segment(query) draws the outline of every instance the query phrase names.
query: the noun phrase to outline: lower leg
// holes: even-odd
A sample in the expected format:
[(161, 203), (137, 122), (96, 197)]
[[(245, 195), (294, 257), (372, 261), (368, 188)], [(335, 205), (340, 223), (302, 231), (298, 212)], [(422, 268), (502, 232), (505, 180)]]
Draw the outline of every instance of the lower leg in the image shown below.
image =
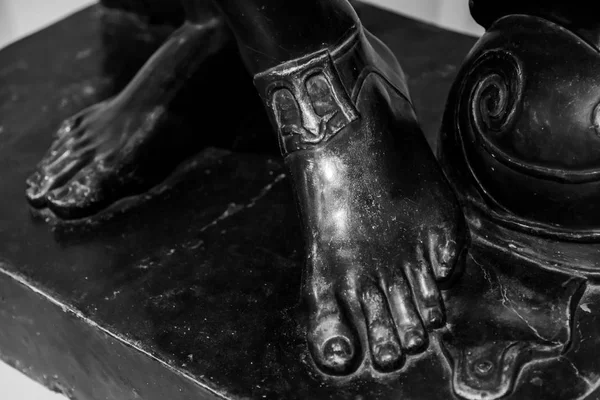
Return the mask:
[(237, 0), (213, 0), (225, 16), (238, 41), (240, 51), (250, 72), (254, 74), (278, 65), (283, 62), (300, 57), (337, 44), (347, 33), (360, 24), (358, 18), (351, 5), (345, 0)]

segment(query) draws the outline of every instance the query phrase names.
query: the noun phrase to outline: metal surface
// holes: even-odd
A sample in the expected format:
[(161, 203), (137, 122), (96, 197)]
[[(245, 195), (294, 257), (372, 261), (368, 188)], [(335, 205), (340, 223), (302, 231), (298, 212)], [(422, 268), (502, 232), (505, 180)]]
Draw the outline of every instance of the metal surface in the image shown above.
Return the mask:
[[(92, 7), (0, 52), (0, 89), (0, 172), (3, 184), (0, 199), (0, 355), (6, 361), (50, 387), (78, 399), (133, 398), (153, 399), (216, 398), (326, 398), (434, 399), (494, 397), (556, 399), (596, 398), (600, 367), (598, 344), (600, 299), (597, 288), (582, 277), (540, 267), (540, 255), (512, 251), (520, 244), (485, 239), (503, 237), (496, 223), (474, 212), (467, 215), (474, 232), (462, 279), (444, 293), (448, 321), (443, 330), (430, 334), (430, 346), (422, 355), (408, 357), (398, 372), (383, 374), (364, 368), (344, 378), (327, 377), (316, 370), (306, 344), (307, 309), (299, 307), (303, 237), (290, 186), (259, 100), (232, 49), (207, 80), (193, 85), (219, 85), (244, 100), (235, 117), (225, 121), (217, 117), (230, 102), (201, 97), (216, 118), (199, 120), (188, 108), (190, 95), (197, 101), (198, 86), (191, 86), (173, 106), (187, 116), (182, 122), (192, 131), (200, 129), (207, 133), (195, 149), (217, 145), (231, 150), (208, 148), (182, 165), (177, 172), (146, 196), (131, 201), (125, 212), (53, 228), (31, 215), (23, 197), (24, 182), (48, 147), (61, 121), (86, 107), (117, 94), (170, 32), (152, 29), (130, 17)], [(405, 68), (415, 107), (428, 140), (433, 146), (448, 91), (461, 62), (474, 40), (366, 6), (362, 12), (366, 27), (388, 44)]]

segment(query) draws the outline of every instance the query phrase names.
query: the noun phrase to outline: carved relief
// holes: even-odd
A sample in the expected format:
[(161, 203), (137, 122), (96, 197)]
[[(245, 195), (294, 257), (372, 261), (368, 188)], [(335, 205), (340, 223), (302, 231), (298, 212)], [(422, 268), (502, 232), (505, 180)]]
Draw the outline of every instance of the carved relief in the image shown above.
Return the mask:
[(271, 111), (277, 128), (282, 152), (286, 154), (298, 150), (305, 149), (328, 140), (351, 122), (358, 119), (358, 113), (340, 79), (328, 51), (324, 51), (319, 54), (310, 56), (306, 62), (295, 62), (293, 66), (284, 65), (283, 68), (266, 72), (257, 76), (255, 80), (258, 87), (265, 86), (264, 96)]
[(524, 75), (519, 61), (513, 54), (505, 50), (493, 49), (482, 54), (473, 64), (462, 88), (460, 97), (465, 104), (461, 105), (460, 109), (468, 112), (468, 122), (475, 141), (480, 142), (483, 147), (495, 157), (512, 164), (513, 159), (497, 146), (495, 142), (512, 129), (519, 115), (522, 104), (524, 81)]

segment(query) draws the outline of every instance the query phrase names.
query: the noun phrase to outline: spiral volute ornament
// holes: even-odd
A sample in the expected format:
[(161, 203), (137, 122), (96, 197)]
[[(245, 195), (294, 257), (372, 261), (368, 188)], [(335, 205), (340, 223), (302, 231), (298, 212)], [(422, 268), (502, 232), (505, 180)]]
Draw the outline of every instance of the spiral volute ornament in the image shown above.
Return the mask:
[(512, 129), (521, 109), (524, 81), (522, 69), (516, 57), (506, 50), (488, 50), (476, 59), (465, 80), (459, 98), (463, 101), (467, 100), (468, 106), (461, 105), (460, 109), (469, 111), (468, 121), (476, 138), (483, 140), (483, 144), (490, 150), (495, 147), (488, 139), (500, 136)]

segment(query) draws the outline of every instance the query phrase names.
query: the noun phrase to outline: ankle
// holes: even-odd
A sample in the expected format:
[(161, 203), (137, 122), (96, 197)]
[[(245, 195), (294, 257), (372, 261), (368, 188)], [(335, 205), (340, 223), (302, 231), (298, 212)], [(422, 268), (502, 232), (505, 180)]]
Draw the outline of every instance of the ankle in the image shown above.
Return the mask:
[(327, 141), (346, 126), (359, 118), (355, 105), (361, 88), (367, 77), (374, 73), (379, 75), (407, 99), (409, 98), (403, 73), (395, 58), (384, 45), (362, 28), (349, 33), (340, 44), (279, 65), (255, 76), (255, 84), (266, 106), (274, 126), (278, 132), (281, 150), (284, 155), (297, 150), (309, 149)]

